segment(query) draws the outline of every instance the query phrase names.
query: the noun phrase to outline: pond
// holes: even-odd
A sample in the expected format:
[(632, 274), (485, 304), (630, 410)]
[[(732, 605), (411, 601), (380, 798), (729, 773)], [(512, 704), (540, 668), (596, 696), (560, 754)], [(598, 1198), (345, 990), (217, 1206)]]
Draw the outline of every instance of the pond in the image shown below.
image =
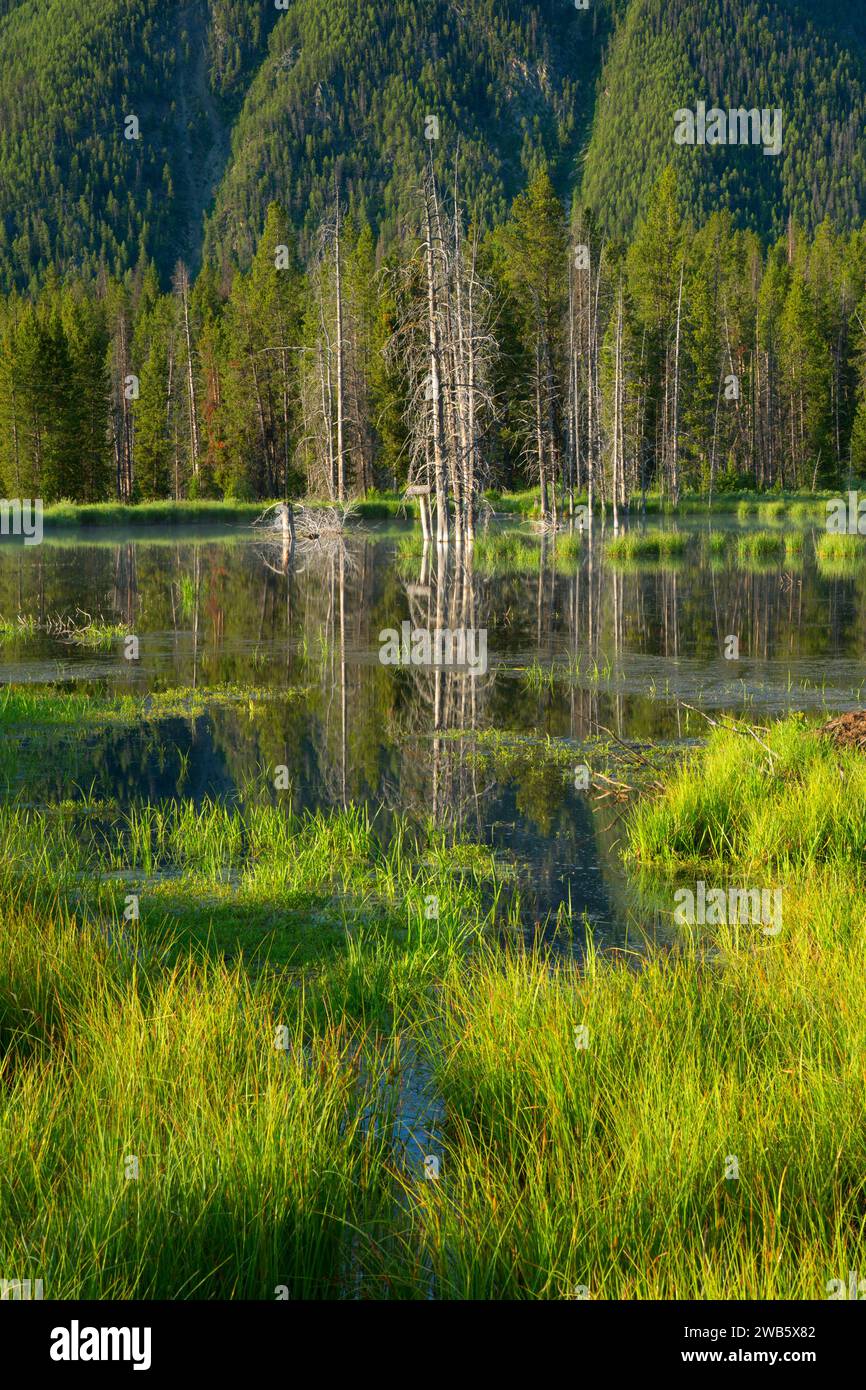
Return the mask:
[[(397, 814), (441, 827), (449, 838), (488, 844), (516, 866), (526, 931), (550, 933), (561, 904), (586, 921), (602, 943), (620, 943), (629, 929), (629, 892), (617, 860), (623, 800), (607, 793), (623, 776), (582, 789), (579, 768), (604, 769), (611, 751), (630, 767), (701, 739), (717, 712), (745, 713), (757, 721), (792, 709), (837, 711), (857, 703), (866, 675), (865, 566), (819, 564), (811, 536), (756, 558), (740, 544), (743, 527), (713, 530), (697, 520), (685, 529), (685, 549), (659, 562), (615, 561), (606, 553), (610, 528), (560, 544), (521, 528), (494, 525), (480, 537), (472, 557), (422, 551), (411, 529), (384, 522), (352, 533), (342, 546), (304, 549), (290, 558), (250, 527), (149, 531), (146, 536), (82, 530), (32, 548), (9, 542), (0, 546), (0, 683), (54, 683), (96, 694), (127, 692), (146, 697), (172, 690), (200, 692), (196, 705), (136, 725), (7, 730), (2, 771), (6, 796), (39, 808), (85, 795), (126, 806), (185, 798), (230, 800), (253, 775), (284, 767), (294, 811), (366, 805), (383, 837)], [(382, 633), (407, 623), (415, 630), (469, 629), (486, 634), (486, 671), (382, 664)], [(75, 613), (115, 625), (119, 634), (94, 647), (55, 619)], [(243, 692), (235, 701), (211, 700), (211, 692), (228, 684)], [(123, 630), (137, 638), (137, 659), (126, 659)], [(14, 631), (19, 614), (35, 620), (27, 632)]]

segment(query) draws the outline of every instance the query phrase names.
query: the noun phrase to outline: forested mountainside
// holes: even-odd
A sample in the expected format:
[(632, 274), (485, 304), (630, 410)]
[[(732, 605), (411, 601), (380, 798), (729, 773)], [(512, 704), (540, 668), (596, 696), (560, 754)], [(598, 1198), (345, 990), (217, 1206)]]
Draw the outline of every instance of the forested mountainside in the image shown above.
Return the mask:
[[(381, 244), (390, 244), (415, 196), (430, 147), (443, 170), (458, 143), (478, 218), (499, 221), (540, 160), (548, 162), (559, 195), (591, 204), (608, 232), (630, 235), (663, 168), (674, 159), (685, 209), (698, 221), (722, 208), (766, 238), (780, 233), (791, 216), (809, 230), (828, 217), (844, 230), (859, 224), (866, 209), (866, 11), (850, 0), (622, 0), (586, 0), (586, 10), (563, 0), (186, 0), (0, 0), (0, 288), (25, 287), (48, 271), (121, 276), (144, 255), (154, 260), (165, 285), (179, 256), (195, 272), (203, 256), (249, 265), (270, 201), (284, 205), (307, 253), (337, 178), (349, 207), (368, 218)], [(785, 148), (778, 159), (756, 149), (674, 147), (673, 112), (704, 99), (708, 105), (782, 108)], [(429, 116), (438, 119), (439, 138), (429, 140)]]
[[(837, 0), (813, 10), (797, 0), (587, 0), (586, 9), (562, 0), (278, 0), (80, 0), (0, 0), (0, 493), (86, 500), (320, 492), (342, 500), (377, 486), (397, 487), (448, 472), (454, 500), (488, 485), (548, 484), (624, 502), (634, 490), (833, 484), (866, 469), (865, 16)], [(675, 112), (701, 105), (782, 110), (778, 155), (750, 145), (675, 144)]]
[[(50, 268), (122, 275), (144, 254), (153, 258), (165, 280), (180, 255), (194, 268), (200, 262), (205, 212), (215, 192), (217, 202), (207, 224), (208, 249), (249, 262), (270, 200), (279, 199), (307, 239), (314, 233), (337, 174), (346, 191), (389, 236), (417, 188), (430, 144), (442, 151), (458, 142), (481, 210), (500, 217), (539, 156), (551, 161), (564, 196), (574, 183), (578, 149), (587, 129), (600, 55), (605, 5), (590, 15), (556, 0), (388, 0), (291, 0), (279, 11), (271, 0), (97, 0), (20, 0), (0, 20), (0, 284), (24, 286)], [(439, 141), (426, 140), (428, 115), (439, 119)], [(138, 139), (127, 124), (130, 115), (138, 118)]]
[[(725, 208), (741, 223), (767, 236), (780, 234), (790, 216), (810, 229), (829, 216), (840, 228), (858, 226), (866, 216), (866, 9), (854, 0), (721, 0), (632, 0), (618, 7), (622, 17), (605, 63), (599, 86), (583, 180), (583, 199), (597, 209), (609, 231), (628, 234), (645, 205), (662, 166), (674, 160), (685, 206), (697, 222)], [(784, 143), (780, 157), (766, 157), (761, 148), (672, 146), (673, 114), (678, 108), (694, 108), (699, 101), (724, 109), (744, 107), (783, 111)]]
[(267, 203), (277, 198), (301, 232), (302, 245), (307, 245), (333, 196), (335, 175), (350, 203), (365, 211), (388, 243), (415, 200), (429, 152), (440, 169), (459, 143), (464, 176), (479, 218), (499, 221), (539, 160), (546, 160), (563, 195), (576, 185), (577, 155), (588, 127), (608, 6), (588, 15), (559, 0), (387, 0), (356, 0), (351, 5), (325, 0), (296, 0), (271, 35), (268, 54), (250, 88), (233, 133), (231, 155), (208, 226), (206, 249), (249, 260)]
[(165, 275), (180, 255), (195, 265), (200, 256), (202, 217), (226, 163), (231, 116), (263, 50), (267, 29), (277, 16), (269, 0), (195, 0), (188, 4), (157, 0), (35, 0), (6, 1), (0, 25), (0, 284), (24, 286), (47, 271), (122, 274), (144, 253), (153, 257)]

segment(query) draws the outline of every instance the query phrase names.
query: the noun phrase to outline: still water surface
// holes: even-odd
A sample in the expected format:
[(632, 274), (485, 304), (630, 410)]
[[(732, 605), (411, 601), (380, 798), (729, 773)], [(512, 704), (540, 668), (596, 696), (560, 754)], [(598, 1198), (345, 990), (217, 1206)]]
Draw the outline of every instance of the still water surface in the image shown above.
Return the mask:
[[(592, 761), (599, 742), (621, 740), (639, 750), (689, 743), (704, 735), (706, 723), (683, 706), (748, 714), (759, 721), (790, 709), (835, 710), (858, 704), (866, 676), (866, 566), (829, 573), (818, 569), (808, 535), (801, 558), (740, 567), (734, 534), (723, 558), (710, 557), (697, 523), (687, 556), (665, 566), (617, 568), (606, 560), (600, 530), (575, 563), (560, 564), (548, 544), (533, 567), (495, 569), (406, 550), (409, 531), (390, 525), (354, 533), (341, 549), (286, 557), (249, 528), (113, 534), (100, 531), (47, 540), (39, 547), (0, 545), (0, 619), (84, 612), (127, 625), (139, 637), (140, 659), (126, 662), (121, 640), (99, 655), (45, 635), (0, 646), (0, 683), (66, 681), (98, 692), (197, 689), (205, 696), (205, 713), (121, 728), (52, 732), (41, 758), (16, 760), (7, 792), (36, 805), (76, 796), (78, 788), (125, 803), (140, 799), (230, 797), (258, 769), (288, 766), (296, 810), (367, 802), (384, 833), (394, 813), (435, 820), (451, 834), (494, 845), (518, 867), (528, 924), (547, 923), (561, 902), (585, 915), (602, 941), (623, 939), (626, 893), (616, 850), (621, 834), (621, 808), (575, 789), (574, 767)], [(487, 632), (488, 671), (480, 676), (382, 665), (379, 633), (407, 621), (415, 627), (473, 627)], [(207, 705), (207, 689), (227, 682), (273, 695), (251, 720), (249, 700)], [(726, 660), (727, 636), (738, 636), (740, 660)], [(12, 735), (25, 747), (38, 736), (23, 729)]]

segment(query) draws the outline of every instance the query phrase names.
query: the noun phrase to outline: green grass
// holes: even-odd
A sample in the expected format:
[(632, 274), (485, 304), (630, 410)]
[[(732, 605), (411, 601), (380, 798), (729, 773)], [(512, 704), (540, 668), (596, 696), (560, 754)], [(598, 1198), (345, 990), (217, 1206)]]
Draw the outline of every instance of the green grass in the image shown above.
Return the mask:
[(110, 651), (115, 642), (119, 641), (130, 633), (131, 629), (128, 624), (107, 622), (101, 619), (90, 619), (85, 623), (70, 629), (68, 638), (74, 645), (96, 651)]
[(116, 503), (79, 504), (67, 501), (58, 502), (45, 508), (43, 516), (44, 526), (49, 529), (85, 526), (139, 526), (187, 525), (220, 522), (240, 522), (251, 523), (270, 504), (266, 502), (183, 500), (156, 500), (127, 505)]
[(0, 1262), (18, 1278), (41, 1277), (48, 1298), (275, 1298), (277, 1286), (287, 1286), (291, 1297), (347, 1296), (355, 1284), (354, 1263), (376, 1266), (378, 1227), (393, 1207), (389, 1138), (393, 1099), (387, 1049), (375, 1050), (338, 1019), (315, 1028), (305, 1024), (295, 991), (269, 975), (251, 981), (241, 968), (189, 960), (161, 973), (133, 969), (119, 954), (82, 936), (75, 922), (61, 911), (51, 917), (4, 906), (0, 917), (0, 1018), (5, 1042), (0, 1099), (0, 1137), (9, 1175), (0, 1222)]
[[(13, 1278), (43, 1279), (47, 1298), (273, 1298), (282, 1286), (294, 1298), (572, 1299), (584, 1288), (591, 1298), (824, 1299), (828, 1280), (866, 1266), (866, 1132), (864, 1096), (866, 940), (859, 887), (866, 850), (866, 757), (834, 746), (798, 716), (771, 725), (721, 727), (627, 811), (624, 829), (637, 933), (685, 879), (783, 886), (784, 928), (773, 938), (750, 926), (664, 934), (665, 949), (602, 956), (589, 944), (582, 964), (520, 946), (509, 867), (480, 844), (449, 844), (442, 832), (392, 819), (388, 832), (360, 808), (298, 815), (262, 774), (234, 803), (182, 800), (120, 809), (85, 799), (52, 807), (0, 805), (0, 1140), (8, 1179), (0, 1212), (0, 1262)], [(10, 691), (0, 712), (39, 712), (48, 726), (87, 717), (87, 695)], [(419, 1122), (418, 1152), (407, 1152), (396, 1109), (401, 1092), (436, 1105), (435, 1133)], [(441, 1161), (438, 1181), (423, 1181), (418, 1158), (427, 1151)], [(140, 919), (122, 921), (128, 893), (140, 895)], [(725, 1177), (735, 1155), (740, 1177)]]
[(326, 964), (364, 940), (404, 956), (418, 946), (425, 958), (439, 958), (484, 935), (508, 909), (492, 853), (465, 846), (447, 847), (441, 833), (414, 831), (404, 822), (393, 823), (384, 845), (366, 813), (354, 807), (332, 814), (294, 815), (289, 806), (249, 798), (236, 805), (186, 800), (136, 806), (109, 816), (94, 813), (85, 801), (43, 810), (9, 804), (0, 807), (0, 883), (46, 905), (68, 894), (89, 918), (120, 921), (127, 893), (139, 894), (143, 940), (171, 925), (182, 947), (204, 946), (223, 955), (268, 959), (296, 970)]
[[(421, 1190), (412, 1239), (431, 1259), (439, 1293), (451, 1298), (570, 1298), (582, 1287), (598, 1298), (821, 1299), (828, 1279), (862, 1266), (866, 1151), (862, 1073), (866, 1028), (861, 1002), (866, 949), (848, 889), (807, 890), (791, 917), (784, 943), (760, 950), (728, 948), (723, 966), (709, 967), (695, 952), (650, 959), (641, 969), (591, 958), (584, 973), (527, 952), (503, 961), (485, 957), (447, 977), (439, 1014), (428, 1023), (440, 1057), (435, 1074), (451, 1120), (441, 1162), (447, 1182)], [(819, 946), (822, 935), (836, 933), (836, 913), (852, 927), (843, 945)], [(724, 1176), (732, 1154), (739, 1164), (739, 1180)], [(586, 1048), (576, 1048), (575, 1026), (587, 1027)]]
[[(379, 493), (372, 490), (366, 497), (351, 500), (353, 508), (360, 520), (401, 519), (412, 520), (418, 516), (417, 502), (411, 499), (404, 499), (400, 493)], [(332, 505), (328, 500), (317, 503), (306, 504), (326, 506)]]
[[(495, 527), (477, 534), (471, 550), (472, 566), (480, 575), (537, 574), (542, 556), (542, 537), (514, 528), (503, 529)], [(584, 550), (584, 538), (579, 529), (558, 531), (548, 542), (544, 552), (548, 565), (554, 560), (559, 569), (567, 572), (579, 567)], [(423, 547), (423, 541), (419, 530), (413, 530), (410, 534), (400, 537), (396, 546), (396, 562), (399, 572), (404, 576), (416, 576)]]
[(783, 500), (775, 500), (767, 502), (763, 502), (759, 504), (758, 512), (762, 520), (766, 522), (780, 523), (788, 519), (788, 503)]
[[(166, 499), (127, 504), (110, 502), (91, 504), (80, 504), (63, 500), (44, 508), (43, 518), (45, 529), (82, 527), (96, 527), (201, 525), (218, 523), (251, 524), (272, 502), (267, 500), (243, 501), (235, 499), (213, 500), (179, 500)], [(403, 515), (412, 518), (416, 514), (413, 502), (404, 503), (399, 494), (379, 494), (372, 491), (367, 497), (353, 502), (357, 515), (365, 520), (389, 518)], [(306, 506), (317, 507), (332, 505), (328, 499), (306, 499)]]
[(853, 570), (866, 556), (866, 543), (862, 537), (853, 534), (824, 532), (817, 538), (815, 548), (819, 568), (824, 572), (847, 572)]
[(660, 530), (643, 532), (628, 530), (609, 538), (606, 544), (606, 553), (612, 561), (642, 561), (663, 560), (681, 557), (685, 553), (688, 543), (688, 538), (684, 533)]
[(514, 529), (485, 532), (476, 538), (473, 550), (473, 566), (481, 574), (538, 573), (541, 557), (541, 543), (539, 538)]
[(8, 685), (0, 687), (0, 729), (8, 736), (18, 729), (26, 731), (31, 726), (66, 728), (86, 723), (88, 727), (98, 727), (109, 724), (130, 725), (182, 715), (188, 717), (203, 713), (210, 706), (245, 704), (252, 718), (268, 700), (294, 698), (298, 691), (283, 691), (279, 696), (272, 690), (226, 683), (221, 685), (152, 691), (143, 699), (135, 695), (98, 693), (88, 688), (73, 688)]
[(802, 555), (805, 543), (805, 538), (802, 532), (789, 532), (785, 537), (785, 549), (786, 557), (790, 558)]
[(730, 540), (730, 534), (726, 531), (710, 531), (708, 537), (706, 537), (706, 549), (709, 550), (710, 556), (719, 557), (726, 554)]
[(585, 537), (581, 529), (574, 529), (567, 531), (563, 531), (556, 534), (554, 545), (556, 561), (563, 568), (578, 566), (585, 551)]
[(739, 536), (737, 542), (738, 563), (745, 567), (772, 565), (784, 552), (784, 538), (779, 534), (759, 529)]
[(540, 492), (538, 488), (532, 488), (521, 491), (506, 493), (490, 490), (484, 493), (484, 498), (491, 504), (495, 512), (509, 515), (528, 516), (536, 515), (540, 508)]
[(811, 501), (802, 500), (789, 503), (788, 518), (793, 525), (808, 525), (824, 521), (826, 517), (826, 500), (817, 500)]
[[(536, 656), (526, 668), (519, 668), (522, 682), (531, 693), (537, 696), (555, 689), (558, 682), (569, 682), (581, 688), (593, 689), (617, 679), (611, 660), (603, 655), (593, 658), (578, 652), (563, 660), (555, 659), (543, 665)], [(649, 690), (649, 698), (653, 698), (653, 691)]]
[(642, 803), (633, 817), (629, 852), (639, 863), (672, 865), (711, 861), (720, 864), (748, 863), (782, 873), (822, 865), (852, 865), (866, 860), (866, 760), (856, 751), (839, 750), (811, 730), (799, 716), (791, 716), (753, 738), (742, 725), (715, 731), (705, 752), (690, 760), (674, 777), (661, 799)]
[(0, 617), (0, 645), (3, 645), (30, 640), (39, 635), (40, 628), (37, 619), (31, 615), (19, 615), (15, 621)]
[[(157, 526), (252, 523), (271, 504), (268, 500), (210, 499), (179, 500), (165, 499), (126, 504), (107, 502), (86, 504), (63, 500), (44, 508), (44, 526), (49, 530), (79, 527)], [(710, 507), (707, 493), (684, 492), (675, 508), (669, 497), (653, 492), (633, 495), (630, 505), (632, 516), (703, 512), (734, 512), (744, 519), (760, 515), (766, 522), (788, 520), (801, 524), (825, 519), (826, 500), (838, 494), (830, 491), (812, 493), (715, 493)], [(400, 493), (370, 491), (366, 497), (352, 500), (359, 519), (368, 520), (417, 517), (417, 503), (404, 501)], [(537, 487), (509, 492), (488, 489), (483, 495), (498, 514), (536, 518), (540, 513), (540, 495)], [(305, 498), (304, 503), (311, 508), (332, 505), (328, 498)], [(586, 492), (574, 495), (576, 503), (586, 503)], [(563, 519), (567, 509), (560, 503)]]
[(544, 667), (538, 659), (534, 658), (532, 662), (522, 673), (521, 678), (522, 682), (531, 693), (539, 695), (546, 690), (554, 690), (557, 678), (555, 663)]

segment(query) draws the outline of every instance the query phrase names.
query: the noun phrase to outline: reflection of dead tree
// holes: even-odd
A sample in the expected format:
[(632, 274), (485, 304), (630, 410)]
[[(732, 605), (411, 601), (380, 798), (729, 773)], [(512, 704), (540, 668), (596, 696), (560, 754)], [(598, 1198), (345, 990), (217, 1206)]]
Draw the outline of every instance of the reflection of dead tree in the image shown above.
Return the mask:
[(329, 738), (334, 697), (339, 692), (339, 755), (337, 759), (329, 757), (323, 770), (323, 780), (331, 802), (346, 807), (349, 801), (348, 790), (349, 693), (349, 674), (347, 660), (347, 552), (345, 546), (331, 547), (327, 554), (328, 579), (327, 583), (328, 605), (324, 627), (322, 678), (325, 698), (325, 738)]
[(113, 597), (113, 605), (123, 616), (124, 621), (131, 627), (135, 624), (138, 604), (138, 592), (136, 550), (134, 543), (128, 542), (117, 547), (115, 553)]
[[(453, 834), (460, 836), (468, 819), (479, 838), (483, 832), (481, 798), (489, 788), (478, 787), (478, 770), (471, 739), (452, 736), (475, 730), (492, 676), (442, 665), (413, 665), (402, 668), (403, 678), (411, 681), (415, 695), (410, 704), (411, 716), (404, 732), (432, 740), (428, 782), (428, 765), (413, 758), (408, 764), (400, 789), (404, 809), (408, 799), (406, 781), (413, 772), (422, 772), (424, 783), (417, 788), (418, 809)], [(471, 547), (462, 552), (424, 545), (418, 582), (405, 585), (410, 625), (434, 635), (437, 630), (478, 631), (478, 582), (473, 572)]]

